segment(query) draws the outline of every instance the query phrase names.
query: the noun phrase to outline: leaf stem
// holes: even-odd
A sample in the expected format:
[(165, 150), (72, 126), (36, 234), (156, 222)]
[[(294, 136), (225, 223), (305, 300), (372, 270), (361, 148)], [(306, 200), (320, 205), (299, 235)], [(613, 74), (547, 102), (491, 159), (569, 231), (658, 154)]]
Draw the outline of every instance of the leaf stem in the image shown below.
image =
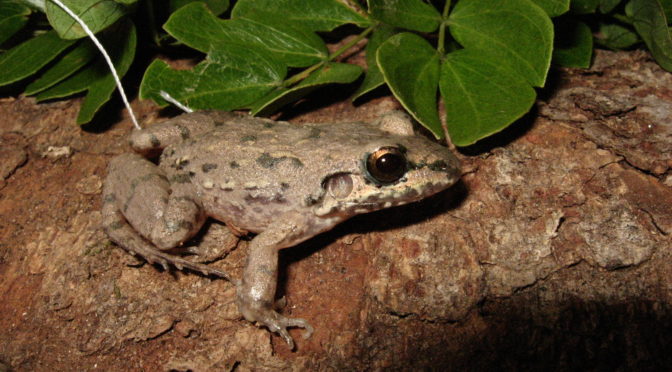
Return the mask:
[(313, 72), (323, 66), (327, 61), (322, 61), (296, 74), (285, 80), (282, 84), (283, 87), (289, 87), (297, 83), (306, 78)]
[(375, 29), (376, 25), (369, 27), (361, 33), (356, 37), (351, 40), (333, 53), (328, 56), (328, 61), (331, 61), (348, 50), (355, 45), (360, 41), (366, 37)]
[(313, 65), (306, 69), (292, 76), (284, 81), (282, 85), (285, 87), (288, 87), (293, 85), (308, 77), (312, 73), (318, 69), (322, 67), (327, 63), (332, 61), (339, 56), (351, 48), (355, 45), (360, 41), (366, 37), (375, 29), (377, 25), (374, 25), (369, 27), (361, 33), (334, 52), (329, 55), (325, 60)]
[(447, 22), (447, 18), (451, 4), (451, 0), (447, 0), (444, 6), (442, 16), (442, 21), (439, 28), (439, 36), (437, 48), (437, 51), (442, 57), (445, 53), (445, 38)]
[(633, 24), (632, 19), (629, 17), (625, 15), (619, 14), (613, 14), (612, 16), (617, 20), (626, 24), (631, 25)]

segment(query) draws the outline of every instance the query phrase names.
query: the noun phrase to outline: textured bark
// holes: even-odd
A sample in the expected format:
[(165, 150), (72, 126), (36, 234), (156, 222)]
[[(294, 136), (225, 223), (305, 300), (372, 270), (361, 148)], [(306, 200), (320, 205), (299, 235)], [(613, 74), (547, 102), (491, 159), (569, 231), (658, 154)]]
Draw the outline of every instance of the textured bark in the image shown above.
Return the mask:
[[(291, 353), (281, 339), (242, 320), (233, 302), (234, 289), (229, 283), (189, 273), (169, 272), (141, 263), (110, 243), (100, 229), (100, 187), (109, 158), (128, 149), (125, 138), (131, 127), (128, 119), (99, 134), (72, 126), (78, 101), (37, 105), (30, 99), (6, 99), (0, 102), (0, 157), (0, 351), (0, 368), (19, 371), (68, 370), (363, 370), (428, 368), (453, 370), (524, 369), (669, 370), (672, 366), (672, 188), (672, 79), (643, 53), (599, 52), (591, 70), (560, 70), (534, 112), (509, 129), (461, 155), (465, 174), (457, 187), (420, 203), (360, 216), (297, 247), (282, 251), (280, 296), (287, 296), (284, 313), (308, 319), (317, 330), (309, 340), (301, 340), (299, 331), (293, 331), (299, 348)], [(240, 276), (248, 246), (217, 222), (193, 243), (199, 245), (197, 258)], [(297, 121), (369, 120), (395, 104), (383, 97), (355, 108), (346, 102), (293, 118)], [(153, 107), (138, 107), (148, 121), (158, 121)]]

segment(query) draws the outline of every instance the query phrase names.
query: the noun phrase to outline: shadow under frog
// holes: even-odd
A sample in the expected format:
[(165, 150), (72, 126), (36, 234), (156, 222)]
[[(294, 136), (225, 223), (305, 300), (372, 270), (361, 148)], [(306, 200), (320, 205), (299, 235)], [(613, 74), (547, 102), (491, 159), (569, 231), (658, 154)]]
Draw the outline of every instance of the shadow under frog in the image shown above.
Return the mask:
[[(305, 338), (312, 334), (312, 327), (303, 319), (285, 317), (274, 310), (278, 271), (278, 250), (299, 244), (353, 216), (420, 200), (452, 186), (460, 177), (457, 159), (444, 147), (423, 137), (414, 135), (410, 118), (402, 112), (393, 112), (383, 116), (375, 123), (304, 124), (300, 126), (225, 112), (210, 111), (185, 114), (143, 130), (132, 132), (130, 143), (136, 153), (119, 155), (111, 161), (103, 192), (103, 208), (104, 228), (111, 240), (131, 253), (164, 267), (171, 265), (225, 278), (237, 287), (236, 303), (244, 318), (278, 333), (292, 349), (295, 344), (287, 331), (288, 326), (306, 328)], [(165, 251), (182, 245), (201, 229), (207, 217), (217, 219), (236, 231), (257, 233), (251, 241), (242, 280), (232, 278), (221, 270), (186, 260)], [(144, 156), (161, 151), (158, 166)]]

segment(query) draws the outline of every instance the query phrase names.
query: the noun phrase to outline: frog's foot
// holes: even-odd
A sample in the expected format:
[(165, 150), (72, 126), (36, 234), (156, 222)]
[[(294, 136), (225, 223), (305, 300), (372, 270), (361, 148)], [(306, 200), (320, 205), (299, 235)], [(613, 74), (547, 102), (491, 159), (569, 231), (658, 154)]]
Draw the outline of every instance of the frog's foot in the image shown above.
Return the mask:
[(287, 328), (292, 327), (298, 327), (306, 329), (302, 337), (305, 339), (309, 338), (312, 334), (314, 330), (312, 326), (305, 320), (301, 318), (291, 318), (285, 317), (273, 310), (269, 310), (262, 319), (255, 320), (257, 324), (267, 327), (270, 331), (275, 332), (281, 336), (288, 345), (289, 349), (293, 350), (295, 346), (293, 339), (288, 333)]
[(139, 256), (152, 264), (157, 264), (162, 266), (164, 270), (168, 271), (170, 264), (180, 270), (189, 269), (207, 276), (215, 276), (223, 278), (238, 286), (240, 285), (240, 281), (232, 277), (227, 273), (219, 269), (202, 264), (189, 261), (181, 258), (158, 250), (138, 234), (127, 222), (117, 208), (115, 204), (109, 201), (105, 201), (102, 212), (103, 216), (103, 227), (107, 234), (113, 242), (127, 250), (132, 256)]
[(293, 339), (289, 334), (287, 328), (292, 327), (298, 327), (306, 329), (302, 337), (305, 339), (309, 338), (312, 334), (314, 330), (312, 326), (305, 320), (300, 318), (288, 318), (269, 308), (254, 308), (242, 305), (239, 301), (239, 308), (246, 319), (257, 324), (265, 327), (281, 336), (288, 345), (291, 350), (293, 350), (295, 346)]

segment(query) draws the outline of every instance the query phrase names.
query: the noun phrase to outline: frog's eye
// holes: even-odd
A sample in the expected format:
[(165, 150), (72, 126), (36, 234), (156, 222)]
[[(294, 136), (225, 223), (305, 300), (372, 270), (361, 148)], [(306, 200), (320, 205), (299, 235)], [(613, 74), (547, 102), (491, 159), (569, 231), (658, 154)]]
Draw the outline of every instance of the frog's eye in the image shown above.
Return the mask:
[(395, 147), (382, 147), (369, 155), (366, 161), (367, 170), (371, 177), (377, 182), (385, 184), (394, 182), (400, 179), (407, 171), (407, 161), (401, 150)]

